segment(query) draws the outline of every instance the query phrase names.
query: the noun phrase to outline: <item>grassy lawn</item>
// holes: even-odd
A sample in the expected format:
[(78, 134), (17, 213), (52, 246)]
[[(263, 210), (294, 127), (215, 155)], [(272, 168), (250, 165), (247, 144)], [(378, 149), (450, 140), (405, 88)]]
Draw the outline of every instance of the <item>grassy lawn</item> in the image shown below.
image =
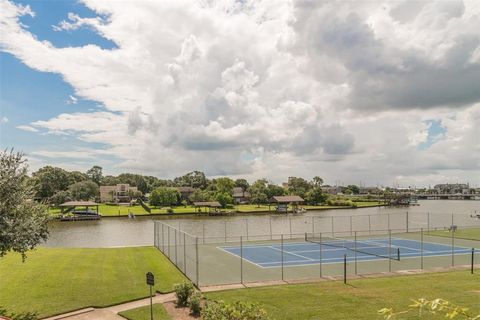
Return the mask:
[[(150, 305), (145, 307), (141, 307), (122, 312), (118, 313), (123, 317), (130, 320), (150, 320)], [(163, 306), (163, 304), (153, 304), (153, 314), (155, 320), (170, 320), (172, 319)]]
[[(480, 241), (480, 228), (465, 228), (463, 229), (457, 229), (455, 232), (455, 237), (464, 239)], [(452, 235), (450, 231), (446, 230), (438, 230), (436, 231), (430, 231), (428, 234), (430, 235), (446, 237), (450, 238)]]
[(100, 249), (86, 248), (40, 248), (29, 253), (26, 260), (23, 264), (18, 254), (10, 254), (0, 259), (0, 305), (15, 313), (31, 311), (36, 312), (41, 316), (52, 315), (91, 306), (107, 306), (148, 296), (149, 290), (145, 283), (145, 273), (149, 271), (153, 272), (157, 278), (155, 289), (162, 292), (168, 292), (173, 290), (173, 285), (185, 280), (184, 276), (157, 250), (152, 247), (137, 247), (135, 248), (104, 248)]
[[(99, 204), (99, 211), (102, 216), (127, 216), (129, 212), (131, 212), (136, 215), (145, 215), (149, 213), (144, 210), (142, 206), (138, 205), (132, 206), (123, 206), (113, 205)], [(60, 214), (60, 208), (50, 208), (49, 210), (50, 214), (55, 215)]]
[[(113, 205), (99, 204), (99, 211), (102, 216), (127, 216), (129, 212), (130, 212), (136, 215), (146, 215), (149, 213), (144, 210), (142, 206), (138, 205), (130, 206), (123, 206)], [(236, 211), (240, 213), (257, 212), (269, 212), (269, 205), (262, 205), (258, 206), (253, 204), (249, 205), (245, 204), (243, 205), (237, 205), (232, 209), (224, 209), (227, 211)], [(175, 214), (194, 214), (199, 213), (197, 208), (193, 206), (171, 206)], [(322, 205), (314, 206), (306, 205), (305, 208), (309, 209), (322, 210), (327, 209), (350, 208), (343, 206), (334, 206)], [(167, 214), (166, 208), (160, 207), (151, 207), (151, 214)], [(379, 202), (356, 202), (358, 207), (368, 207), (381, 205)], [(60, 208), (50, 208), (49, 211), (52, 215), (60, 214)], [(270, 206), (270, 211), (276, 211), (276, 205)], [(205, 213), (205, 208), (202, 208), (202, 213)]]
[(355, 202), (357, 205), (357, 207), (369, 207), (383, 205), (383, 202), (373, 201), (369, 202)]
[[(423, 298), (444, 298), (456, 304), (470, 308), (475, 315), (480, 313), (480, 271), (473, 275), (463, 271), (461, 272), (454, 272), (372, 279), (351, 280), (348, 286), (339, 281), (310, 284), (277, 286), (206, 293), (208, 299), (223, 300), (227, 302), (242, 301), (256, 302), (262, 305), (273, 319), (352, 319), (361, 320), (382, 319), (376, 312), (383, 307), (392, 307), (397, 311), (406, 310), (411, 303), (411, 299)], [(426, 316), (421, 319), (446, 319), (439, 316)], [(417, 317), (401, 317), (398, 319), (420, 319)]]

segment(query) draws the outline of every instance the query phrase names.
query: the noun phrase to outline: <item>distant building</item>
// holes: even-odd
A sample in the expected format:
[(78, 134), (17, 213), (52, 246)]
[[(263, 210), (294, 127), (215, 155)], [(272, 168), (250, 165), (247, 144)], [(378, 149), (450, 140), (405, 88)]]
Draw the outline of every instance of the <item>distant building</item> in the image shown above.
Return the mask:
[(342, 194), (342, 187), (338, 186), (330, 186), (326, 185), (328, 186), (322, 186), (321, 188), (323, 193), (329, 194), (333, 195)]
[(195, 192), (195, 188), (191, 187), (177, 187), (176, 190), (180, 193), (181, 201), (185, 201), (184, 200), (188, 202), (190, 201), (189, 199), (190, 195), (191, 195)]
[(248, 203), (250, 200), (250, 196), (249, 192), (245, 190), (241, 187), (237, 187), (233, 188), (233, 195), (234, 203), (237, 204), (241, 204)]
[(107, 202), (126, 203), (132, 200), (131, 194), (138, 191), (137, 187), (132, 187), (128, 184), (118, 184), (114, 186), (100, 186), (100, 198), (101, 202)]
[(446, 183), (448, 184), (438, 184), (434, 186), (434, 190), (439, 194), (472, 194), (476, 193), (474, 189), (469, 187), (469, 184), (450, 184)]

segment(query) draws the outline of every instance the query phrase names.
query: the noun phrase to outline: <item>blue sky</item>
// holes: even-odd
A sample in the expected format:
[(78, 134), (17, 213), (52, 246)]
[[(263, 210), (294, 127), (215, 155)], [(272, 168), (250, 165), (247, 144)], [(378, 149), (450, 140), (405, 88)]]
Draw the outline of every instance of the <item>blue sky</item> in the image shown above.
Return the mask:
[[(1, 124), (1, 135), (0, 144), (3, 149), (13, 147), (26, 153), (37, 150), (40, 145), (43, 149), (54, 150), (61, 150), (70, 149), (72, 144), (78, 147), (91, 147), (97, 144), (83, 142), (74, 136), (62, 135), (38, 134), (18, 129), (17, 126), (26, 125), (37, 120), (47, 120), (60, 114), (103, 109), (102, 105), (98, 102), (77, 98), (77, 103), (72, 103), (70, 97), (75, 95), (74, 88), (62, 79), (61, 74), (41, 72), (30, 68), (11, 54), (1, 51), (0, 56), (0, 67), (1, 71), (0, 118), (5, 117), (9, 121)], [(23, 16), (20, 21), (40, 40), (47, 40), (57, 47), (77, 47), (92, 44), (108, 49), (116, 47), (114, 43), (102, 37), (89, 28), (82, 28), (71, 31), (54, 31), (52, 25), (57, 25), (61, 20), (66, 20), (69, 12), (74, 12), (84, 17), (93, 17), (97, 15), (78, 1), (17, 1), (16, 3), (30, 6), (35, 16)]]
[(343, 181), (347, 183), (418, 185), (464, 181), (480, 184), (480, 145), (478, 140), (480, 115), (480, 36), (477, 31), (480, 7), (463, 0), (421, 2), (376, 0), (368, 1), (311, 2), (309, 7), (298, 0), (256, 1), (208, 2), (167, 0), (157, 1), (22, 1), (0, 0), (0, 18), (4, 21), (0, 43), (0, 147), (26, 151), (33, 169), (49, 164), (82, 171), (94, 165), (102, 165), (106, 173), (134, 172), (171, 178), (193, 170), (202, 170), (209, 176), (228, 175), (252, 180), (264, 177), (278, 183), (293, 175), (309, 178), (319, 175), (328, 183)]

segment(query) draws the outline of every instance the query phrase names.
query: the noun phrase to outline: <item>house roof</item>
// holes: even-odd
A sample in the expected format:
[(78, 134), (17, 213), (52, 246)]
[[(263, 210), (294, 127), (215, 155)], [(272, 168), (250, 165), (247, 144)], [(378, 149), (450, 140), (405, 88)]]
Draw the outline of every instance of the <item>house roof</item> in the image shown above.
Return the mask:
[(219, 202), (215, 201), (212, 201), (208, 202), (194, 202), (194, 206), (203, 207), (221, 207), (221, 204)]
[(278, 202), (279, 203), (283, 203), (300, 202), (304, 202), (304, 199), (299, 196), (293, 195), (291, 196), (275, 196), (273, 197), (274, 201)]
[(59, 205), (61, 206), (59, 207), (79, 206), (97, 206), (100, 204), (90, 201), (70, 201)]

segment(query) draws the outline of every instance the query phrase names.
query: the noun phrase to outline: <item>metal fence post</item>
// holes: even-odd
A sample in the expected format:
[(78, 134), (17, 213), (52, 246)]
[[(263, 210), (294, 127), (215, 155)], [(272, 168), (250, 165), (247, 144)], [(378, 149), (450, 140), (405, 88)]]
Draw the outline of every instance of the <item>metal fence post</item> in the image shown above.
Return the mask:
[(452, 212), (451, 217), (451, 225), (453, 228), (454, 222), (454, 215)]
[(198, 242), (198, 237), (195, 237), (196, 251), (196, 284), (198, 288), (199, 286), (199, 263)]
[(408, 234), (409, 230), (409, 213), (407, 210), (406, 215), (406, 231)]
[(292, 237), (292, 229), (291, 218), (289, 215), (288, 219), (289, 217), (289, 226), (290, 240)]
[(184, 253), (184, 273), (186, 276), (187, 272), (187, 267), (186, 250), (186, 234), (187, 233), (183, 232), (183, 237)]
[(421, 228), (421, 269), (425, 268), (424, 267), (424, 235), (423, 228)]
[(372, 216), (368, 215), (368, 222), (369, 230), (368, 228), (369, 232), (369, 235), (371, 235), (371, 217)]
[(391, 251), (392, 241), (391, 230), (389, 230), (389, 245), (388, 249), (389, 255), (389, 272), (393, 271), (392, 270), (392, 264), (391, 266), (392, 258)]
[(331, 220), (331, 232), (333, 238), (334, 236), (334, 218), (332, 215)]
[(430, 214), (431, 213), (427, 212), (427, 233), (429, 233), (430, 229)]
[(353, 225), (352, 221), (352, 217), (350, 214), (349, 219), (350, 234), (351, 237), (352, 235), (353, 228), (352, 224)]
[(455, 264), (455, 231), (452, 227), (451, 229), (451, 233), (452, 233), (451, 239), (451, 243), (452, 249), (451, 247), (452, 253), (452, 260), (451, 262), (452, 268)]
[(283, 240), (283, 232), (281, 235), (281, 279), (283, 282), (284, 278), (284, 257)]
[(269, 222), (270, 236), (270, 240), (274, 239), (273, 238), (272, 227), (272, 217), (270, 214), (269, 218)]
[(475, 248), (472, 248), (471, 257), (471, 274), (475, 273), (474, 272), (474, 260), (475, 252)]
[(320, 277), (322, 277), (322, 233), (320, 233), (319, 236), (319, 267)]
[(161, 223), (162, 231), (161, 238), (162, 236), (162, 252), (165, 253), (165, 249), (164, 234), (164, 225), (165, 224)]
[(154, 221), (154, 245), (157, 249), (158, 248), (157, 245), (157, 223), (158, 222)]
[(240, 236), (240, 281), (241, 279), (240, 283), (243, 284), (243, 236)]
[(354, 263), (355, 275), (359, 274), (358, 273), (357, 266), (357, 231), (355, 231), (354, 234)]
[(167, 245), (168, 257), (171, 258), (170, 255), (170, 226), (168, 226), (167, 231), (168, 241)]
[(314, 218), (316, 217), (312, 216), (312, 234), (316, 233), (315, 232), (315, 219)]
[(347, 254), (344, 254), (344, 284), (348, 283), (347, 282)]
[(175, 252), (175, 263), (178, 267), (177, 252), (177, 229), (174, 229), (175, 233), (174, 234)]

